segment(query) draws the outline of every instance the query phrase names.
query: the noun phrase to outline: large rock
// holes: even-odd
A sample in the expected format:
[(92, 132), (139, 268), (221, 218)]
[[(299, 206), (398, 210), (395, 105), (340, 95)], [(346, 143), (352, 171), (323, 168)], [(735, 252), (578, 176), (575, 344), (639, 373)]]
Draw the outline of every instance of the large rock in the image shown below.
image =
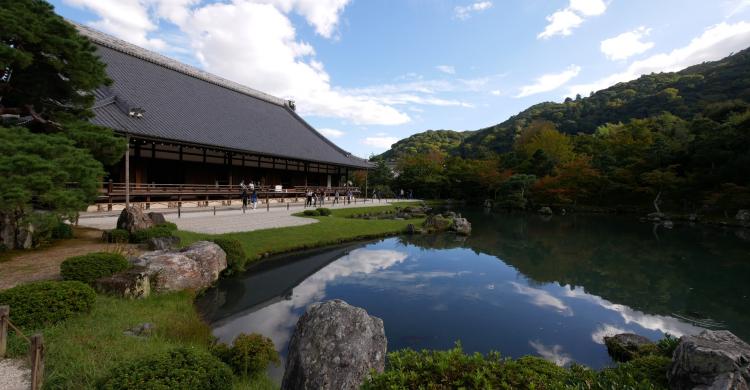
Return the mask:
[(387, 343), (382, 320), (371, 316), (363, 309), (351, 306), (340, 299), (311, 305), (297, 323), (296, 328), (290, 342), (286, 368), (281, 388), (286, 390), (317, 389), (323, 390), (328, 389), (336, 390), (359, 389), (372, 370), (379, 372), (384, 370)]
[(163, 224), (167, 221), (162, 213), (153, 212), (149, 212), (147, 215), (155, 225)]
[(670, 389), (717, 389), (747, 390), (750, 382), (750, 346), (728, 331), (712, 331), (706, 330), (696, 336), (683, 336), (673, 355), (673, 361), (667, 373)]
[(455, 218), (453, 222), (452, 228), (456, 233), (467, 236), (471, 234), (472, 227), (470, 222), (466, 218), (460, 217)]
[(604, 341), (610, 356), (615, 360), (623, 362), (631, 360), (639, 355), (645, 346), (653, 345), (653, 343), (646, 337), (630, 333), (624, 333), (613, 336), (604, 337)]
[(145, 298), (150, 295), (150, 280), (147, 268), (140, 266), (136, 266), (124, 271), (113, 275), (109, 277), (100, 278), (95, 281), (94, 286), (95, 290), (100, 293), (131, 299)]
[(750, 210), (744, 209), (740, 209), (737, 213), (735, 217), (736, 220), (744, 224), (746, 223), (750, 223)]
[(174, 249), (178, 247), (181, 241), (180, 237), (174, 236), (169, 236), (167, 237), (154, 237), (147, 240), (146, 243), (150, 250), (169, 250)]
[(219, 246), (214, 243), (206, 241), (199, 241), (186, 248), (179, 251), (157, 251), (145, 253), (133, 261), (134, 265), (146, 267), (151, 280), (151, 285), (156, 292), (188, 290), (202, 290), (212, 285), (218, 278), (221, 272), (227, 267), (226, 254)]
[(117, 221), (116, 229), (123, 229), (133, 233), (138, 230), (146, 229), (154, 226), (154, 222), (137, 207), (131, 206), (122, 210), (122, 211)]
[(538, 214), (550, 216), (548, 215), (553, 215), (553, 212), (551, 208), (547, 206), (543, 206), (545, 207), (541, 207), (538, 211)]

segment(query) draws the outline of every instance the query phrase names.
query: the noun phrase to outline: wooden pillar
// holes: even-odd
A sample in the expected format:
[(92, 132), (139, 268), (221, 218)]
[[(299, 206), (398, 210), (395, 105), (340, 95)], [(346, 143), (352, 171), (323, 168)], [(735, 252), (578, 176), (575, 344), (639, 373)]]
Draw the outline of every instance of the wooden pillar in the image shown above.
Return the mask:
[(43, 341), (43, 337), (41, 333), (37, 333), (31, 337), (30, 355), (31, 369), (31, 390), (40, 390), (42, 386), (44, 374), (44, 364), (45, 354)]
[(128, 146), (126, 154), (125, 165), (125, 174), (126, 180), (125, 182), (126, 186), (125, 195), (125, 199), (126, 207), (130, 207), (130, 152), (129, 154), (130, 148), (130, 138), (129, 134), (126, 134), (126, 141)]
[(3, 359), (5, 357), (7, 349), (7, 342), (8, 338), (7, 334), (9, 318), (10, 307), (6, 305), (4, 306), (0, 306), (0, 359)]

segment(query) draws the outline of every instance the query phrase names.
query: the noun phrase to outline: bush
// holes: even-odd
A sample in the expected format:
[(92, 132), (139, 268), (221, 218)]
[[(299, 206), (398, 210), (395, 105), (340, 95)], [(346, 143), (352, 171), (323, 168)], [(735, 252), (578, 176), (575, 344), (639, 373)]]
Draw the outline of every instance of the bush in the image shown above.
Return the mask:
[(177, 231), (178, 229), (177, 225), (175, 223), (169, 222), (165, 222), (155, 225), (157, 227), (162, 227), (172, 231)]
[(130, 241), (130, 234), (127, 230), (121, 229), (112, 229), (114, 230), (105, 231), (103, 234), (103, 241), (110, 243), (126, 243)]
[(123, 389), (183, 389), (187, 390), (198, 389), (215, 390), (231, 388), (232, 384), (232, 372), (225, 364), (209, 354), (186, 348), (179, 348), (166, 353), (159, 354), (147, 359), (136, 360), (113, 369), (108, 376), (100, 383), (99, 388), (108, 390)]
[(130, 235), (130, 241), (134, 243), (144, 243), (152, 238), (165, 237), (169, 237), (173, 236), (173, 231), (169, 227), (163, 226), (155, 226), (153, 227), (136, 231)]
[(76, 281), (65, 281), (61, 282), (45, 281), (25, 284), (0, 292), (0, 305), (10, 305), (10, 319), (15, 325), (28, 330), (34, 330), (60, 322), (78, 313), (90, 312), (95, 300), (96, 295), (93, 289), (84, 283)]
[(53, 230), (52, 233), (52, 239), (68, 239), (73, 238), (73, 231), (72, 226), (68, 224), (63, 222), (59, 222)]
[(320, 216), (320, 212), (317, 210), (305, 210), (303, 213), (303, 215), (308, 216)]
[(664, 338), (658, 341), (657, 346), (660, 354), (666, 357), (672, 357), (675, 350), (679, 344), (680, 340), (679, 338), (675, 337), (668, 333), (666, 333)]
[(91, 284), (98, 278), (110, 276), (116, 273), (127, 269), (130, 265), (126, 258), (120, 254), (103, 252), (97, 252), (85, 255), (72, 257), (63, 261), (60, 268), (62, 276), (64, 280), (74, 280), (86, 283)]
[(226, 254), (227, 258), (227, 270), (229, 274), (244, 271), (247, 260), (246, 254), (242, 246), (241, 242), (235, 239), (225, 238), (217, 238), (212, 241), (222, 248)]
[(231, 348), (224, 344), (217, 344), (212, 349), (213, 354), (226, 363), (239, 375), (248, 376), (254, 376), (263, 372), (270, 363), (280, 364), (280, 359), (273, 343), (270, 339), (259, 334), (255, 333), (248, 335), (241, 332), (235, 339)]
[(331, 210), (328, 208), (318, 208), (316, 211), (318, 212), (320, 216), (327, 216), (331, 215)]

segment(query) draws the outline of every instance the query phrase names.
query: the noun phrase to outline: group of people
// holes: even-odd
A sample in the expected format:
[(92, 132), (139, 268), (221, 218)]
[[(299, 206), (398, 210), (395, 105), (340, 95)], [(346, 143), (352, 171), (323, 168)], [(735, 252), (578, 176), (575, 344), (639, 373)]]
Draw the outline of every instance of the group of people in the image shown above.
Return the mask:
[(248, 201), (250, 201), (252, 209), (254, 210), (257, 208), (258, 196), (254, 183), (245, 184), (244, 179), (240, 184), (241, 189), (242, 209), (244, 213), (247, 209), (248, 205)]
[[(326, 194), (323, 189), (313, 190), (308, 188), (305, 191), (306, 198), (305, 207), (309, 206), (314, 207), (322, 206), (325, 204)], [(341, 194), (338, 189), (334, 192), (332, 204), (341, 204)], [(345, 201), (350, 204), (353, 197), (353, 193), (352, 190), (347, 190), (345, 196), (346, 197)]]

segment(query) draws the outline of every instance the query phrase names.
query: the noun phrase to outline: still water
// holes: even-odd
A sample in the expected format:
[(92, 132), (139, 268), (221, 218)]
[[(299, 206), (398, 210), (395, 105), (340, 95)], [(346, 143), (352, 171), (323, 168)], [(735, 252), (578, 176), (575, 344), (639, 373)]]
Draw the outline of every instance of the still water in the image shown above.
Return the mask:
[[(223, 280), (196, 302), (220, 339), (229, 343), (238, 333), (258, 332), (271, 338), (283, 355), (300, 314), (313, 302), (340, 298), (384, 320), (389, 351), (405, 348), (447, 349), (459, 340), (467, 352), (497, 350), (507, 356), (538, 355), (563, 365), (576, 361), (598, 369), (611, 363), (601, 338), (605, 335), (630, 331), (658, 340), (665, 333), (677, 335), (696, 333), (703, 329), (727, 329), (750, 341), (750, 231), (684, 226), (668, 231), (624, 217), (600, 216), (557, 216), (550, 219), (525, 215), (489, 214), (465, 211), (475, 230), (469, 238), (449, 234), (391, 238), (278, 257), (238, 277)], [(278, 380), (283, 374), (283, 365), (268, 372)]]

